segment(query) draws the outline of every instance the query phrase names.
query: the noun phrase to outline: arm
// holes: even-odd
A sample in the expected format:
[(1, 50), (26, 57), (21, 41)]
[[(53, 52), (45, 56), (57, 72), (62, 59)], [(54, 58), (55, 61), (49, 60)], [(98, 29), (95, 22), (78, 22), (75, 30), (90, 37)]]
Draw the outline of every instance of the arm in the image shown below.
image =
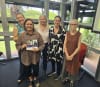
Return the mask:
[(19, 37), (17, 41), (16, 42), (16, 46), (17, 50), (22, 50), (27, 47), (27, 44), (22, 44), (22, 39), (24, 39), (23, 34), (25, 33), (22, 33)]
[(18, 39), (18, 30), (16, 26), (14, 26), (13, 33), (13, 40), (16, 42)]
[(68, 55), (69, 57), (68, 53), (66, 45), (67, 45), (67, 34), (65, 37), (63, 49), (67, 60)]
[(39, 51), (43, 50), (44, 46), (44, 42), (41, 35), (39, 35)]

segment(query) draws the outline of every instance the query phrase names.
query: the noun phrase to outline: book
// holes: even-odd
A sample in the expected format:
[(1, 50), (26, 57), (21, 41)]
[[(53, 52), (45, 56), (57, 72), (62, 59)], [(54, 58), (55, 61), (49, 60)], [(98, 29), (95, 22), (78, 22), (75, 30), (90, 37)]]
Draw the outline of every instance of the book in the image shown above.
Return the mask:
[(37, 48), (38, 46), (38, 41), (36, 40), (29, 40), (28, 42), (27, 40), (27, 45), (26, 50), (32, 50), (33, 48)]

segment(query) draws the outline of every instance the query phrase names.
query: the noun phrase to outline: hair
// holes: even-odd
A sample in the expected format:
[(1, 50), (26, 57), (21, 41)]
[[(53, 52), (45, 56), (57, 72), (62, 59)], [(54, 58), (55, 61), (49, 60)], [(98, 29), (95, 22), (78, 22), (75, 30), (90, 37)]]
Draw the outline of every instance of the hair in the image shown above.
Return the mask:
[(49, 29), (48, 20), (47, 21), (47, 16), (42, 14), (42, 15), (39, 16), (39, 26), (40, 24), (40, 18), (43, 17), (46, 19), (46, 28)]
[(62, 20), (60, 16), (55, 16), (54, 19), (57, 18), (61, 19), (59, 20), (61, 21)]
[(46, 21), (47, 19), (46, 15), (40, 15), (39, 18), (40, 20), (40, 17), (43, 17), (41, 16), (45, 17)]
[(40, 15), (39, 18), (39, 25), (40, 23), (40, 18), (43, 17), (46, 19), (46, 23), (48, 24), (47, 18), (46, 15)]
[(34, 30), (34, 23), (32, 19), (28, 18), (24, 21), (24, 28), (26, 32), (26, 30), (25, 25), (27, 21), (31, 21), (33, 25), (33, 32)]
[(71, 19), (69, 23), (73, 22), (73, 21), (77, 23), (78, 26), (78, 20), (76, 19)]
[(18, 15), (22, 15), (25, 19), (25, 16), (21, 13), (16, 13), (16, 18), (17, 16)]

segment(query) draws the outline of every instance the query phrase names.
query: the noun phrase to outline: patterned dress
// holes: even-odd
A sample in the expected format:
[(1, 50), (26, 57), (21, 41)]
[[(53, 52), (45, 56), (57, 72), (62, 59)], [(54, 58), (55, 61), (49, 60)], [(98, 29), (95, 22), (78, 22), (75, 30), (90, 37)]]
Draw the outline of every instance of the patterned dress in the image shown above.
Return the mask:
[(49, 51), (48, 50), (49, 55), (49, 59), (53, 59), (54, 61), (58, 61), (58, 62), (62, 60), (63, 58), (63, 45), (66, 31), (65, 33), (65, 30), (61, 27), (59, 27), (59, 30), (57, 34), (54, 33), (54, 26), (52, 26), (49, 30), (49, 36), (50, 42), (48, 47)]
[[(78, 32), (74, 35), (71, 35), (70, 32), (67, 32), (67, 43), (66, 47), (68, 51), (68, 54), (71, 55), (75, 50), (78, 46), (78, 41), (81, 34), (82, 33)], [(78, 73), (79, 69), (79, 65), (80, 65), (79, 61), (79, 57), (78, 53), (77, 53), (72, 60), (73, 61), (70, 61), (66, 60), (66, 71), (72, 75), (74, 75)]]

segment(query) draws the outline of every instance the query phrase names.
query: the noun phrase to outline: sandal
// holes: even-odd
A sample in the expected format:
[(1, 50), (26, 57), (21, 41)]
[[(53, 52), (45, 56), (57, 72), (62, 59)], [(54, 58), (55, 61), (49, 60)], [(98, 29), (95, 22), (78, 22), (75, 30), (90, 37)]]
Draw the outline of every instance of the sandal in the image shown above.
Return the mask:
[(35, 82), (31, 81), (30, 80), (29, 85), (28, 87), (33, 87), (34, 83)]
[(70, 87), (73, 87), (74, 81), (71, 80), (70, 83)]
[(68, 78), (64, 78), (66, 79), (62, 80), (62, 83), (65, 84), (68, 82), (70, 82), (70, 79)]

